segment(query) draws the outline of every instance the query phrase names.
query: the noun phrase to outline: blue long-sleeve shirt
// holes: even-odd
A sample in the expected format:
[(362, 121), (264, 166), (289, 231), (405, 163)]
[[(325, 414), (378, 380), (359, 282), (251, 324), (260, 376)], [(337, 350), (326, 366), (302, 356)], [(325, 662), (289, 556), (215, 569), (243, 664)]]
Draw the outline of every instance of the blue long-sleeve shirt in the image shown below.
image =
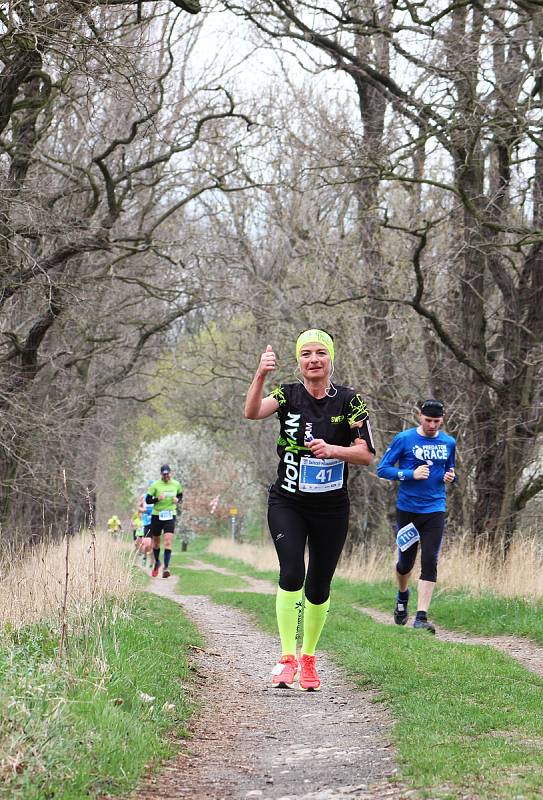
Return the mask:
[[(412, 428), (397, 434), (385, 452), (377, 468), (377, 473), (379, 477), (400, 482), (397, 498), (397, 509), (419, 513), (429, 513), (446, 510), (446, 490), (444, 480), (445, 473), (455, 466), (455, 454), (456, 442), (453, 437), (440, 430), (436, 437), (427, 437), (418, 433), (417, 428)], [(413, 477), (414, 469), (426, 463), (431, 470), (427, 480), (415, 480)]]

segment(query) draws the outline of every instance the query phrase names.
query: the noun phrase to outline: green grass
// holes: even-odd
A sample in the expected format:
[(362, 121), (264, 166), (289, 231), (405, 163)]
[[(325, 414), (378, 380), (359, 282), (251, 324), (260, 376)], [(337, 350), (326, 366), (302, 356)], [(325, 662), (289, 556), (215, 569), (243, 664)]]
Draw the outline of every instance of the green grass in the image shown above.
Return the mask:
[[(376, 690), (396, 719), (393, 735), (398, 751), (402, 780), (418, 789), (421, 797), (442, 798), (478, 797), (487, 800), (509, 799), (535, 800), (543, 795), (543, 766), (541, 756), (543, 745), (543, 680), (525, 669), (511, 658), (490, 647), (449, 644), (411, 629), (378, 624), (355, 609), (353, 604), (365, 604), (390, 611), (394, 590), (392, 584), (355, 584), (339, 579), (334, 582), (330, 620), (325, 628), (320, 644), (361, 688)], [(475, 600), (463, 595), (439, 592), (436, 596), (434, 620), (448, 627), (460, 627), (477, 632), (516, 632), (515, 620), (524, 620), (524, 631), (535, 631), (535, 609), (527, 603), (498, 600), (499, 627), (478, 615), (486, 617), (494, 598)], [(274, 634), (276, 630), (273, 596), (231, 592), (224, 583), (222, 591), (217, 591), (223, 576), (201, 574), (200, 592), (210, 594), (215, 601), (250, 611), (263, 628)], [(231, 561), (214, 556), (213, 563), (231, 567)], [(236, 572), (251, 574), (256, 572), (239, 563)], [(265, 573), (255, 573), (263, 577), (271, 577)]]
[[(443, 795), (429, 789), (431, 797), (457, 797), (467, 790), (486, 798), (540, 797), (543, 790), (543, 766), (540, 759), (543, 741), (542, 700), (543, 680), (525, 670), (512, 659), (490, 648), (444, 643), (408, 628), (395, 628), (378, 624), (356, 611), (335, 592), (330, 620), (324, 631), (320, 646), (331, 654), (359, 686), (378, 690), (396, 720), (394, 738), (398, 748), (403, 780), (418, 788), (449, 786)], [(213, 595), (216, 601), (252, 611), (265, 629), (275, 633), (274, 597), (224, 592)]]
[[(261, 572), (246, 564), (237, 560), (212, 554), (205, 552), (210, 539), (198, 536), (189, 546), (188, 551), (182, 552), (175, 542), (170, 566), (172, 573), (181, 578), (176, 590), (182, 594), (207, 595), (214, 591), (222, 589), (242, 589), (246, 584), (239, 576), (250, 576), (268, 579), (275, 582), (277, 578), (277, 572)], [(191, 564), (194, 560), (202, 560), (208, 564), (225, 568), (235, 574), (231, 576), (225, 576), (210, 570), (203, 571), (187, 569), (185, 567)]]
[(180, 594), (193, 595), (208, 595), (214, 592), (223, 589), (241, 589), (246, 585), (241, 577), (220, 575), (222, 574), (210, 570), (200, 571), (188, 569), (183, 569), (178, 563), (177, 559), (173, 558), (171, 565), (171, 569), (172, 575), (179, 576), (180, 579), (176, 587), (176, 591)]
[[(438, 584), (434, 593), (431, 609), (432, 620), (440, 627), (482, 635), (506, 635), (523, 636), (543, 645), (543, 602), (534, 602), (513, 598), (505, 598), (490, 594), (474, 596), (466, 592), (441, 589)], [(334, 582), (334, 592), (342, 591), (354, 603), (392, 612), (397, 589), (391, 580), (372, 583), (352, 582), (336, 578)], [(276, 581), (278, 572), (261, 572), (242, 562), (206, 553), (208, 539), (196, 539), (190, 552), (176, 555), (176, 562), (183, 566), (183, 557), (197, 557), (217, 566), (223, 566), (240, 575), (244, 574)], [(410, 608), (416, 607), (416, 585), (412, 589)]]
[(239, 575), (246, 575), (271, 580), (275, 582), (277, 579), (277, 571), (261, 571), (256, 569), (250, 565), (235, 559), (222, 556), (217, 556), (206, 551), (209, 542), (209, 538), (199, 537), (189, 546), (188, 551), (184, 552), (175, 549), (174, 545), (172, 564), (181, 568), (186, 564), (190, 564), (193, 559), (197, 559), (202, 560), (206, 563), (225, 568)]
[(262, 517), (260, 513), (256, 518), (250, 518), (245, 525), (243, 531), (243, 543), (248, 543), (255, 544), (262, 540)]
[[(464, 592), (441, 590), (438, 585), (435, 590), (431, 608), (431, 619), (441, 627), (483, 635), (509, 635), (522, 636), (543, 644), (543, 603), (517, 599), (503, 598), (494, 595), (472, 596)], [(356, 603), (392, 612), (396, 590), (392, 582), (368, 583), (349, 583), (345, 581), (340, 583)], [(410, 606), (416, 608), (416, 589), (410, 597)]]
[(190, 644), (201, 644), (200, 637), (175, 603), (142, 593), (126, 608), (97, 612), (92, 624), (83, 632), (68, 637), (66, 658), (61, 666), (57, 666), (58, 632), (44, 625), (3, 632), (0, 642), (0, 706), (3, 710), (0, 726), (0, 796), (14, 800), (73, 800), (125, 793), (135, 786), (148, 764), (154, 764), (176, 751), (174, 737), (185, 736), (185, 725), (193, 707), (187, 691), (192, 679), (187, 657)]

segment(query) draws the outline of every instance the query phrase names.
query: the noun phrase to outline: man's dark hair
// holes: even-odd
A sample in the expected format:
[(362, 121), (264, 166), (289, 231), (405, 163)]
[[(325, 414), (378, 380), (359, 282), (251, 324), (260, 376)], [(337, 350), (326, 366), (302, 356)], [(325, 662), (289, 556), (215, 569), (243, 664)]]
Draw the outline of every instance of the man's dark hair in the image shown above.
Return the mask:
[(429, 399), (419, 402), (419, 408), (421, 413), (426, 416), (435, 418), (443, 416), (444, 412), (444, 407), (442, 402), (438, 400), (434, 399)]

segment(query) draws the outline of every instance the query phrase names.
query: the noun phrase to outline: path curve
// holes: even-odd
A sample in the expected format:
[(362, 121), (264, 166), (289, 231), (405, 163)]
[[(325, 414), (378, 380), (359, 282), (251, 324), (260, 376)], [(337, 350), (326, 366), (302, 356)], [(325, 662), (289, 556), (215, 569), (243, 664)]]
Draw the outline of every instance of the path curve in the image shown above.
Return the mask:
[(202, 596), (182, 596), (175, 593), (175, 581), (156, 579), (149, 585), (150, 591), (179, 603), (204, 636), (207, 649), (195, 651), (193, 662), (197, 672), (197, 696), (202, 705), (201, 713), (191, 720), (191, 738), (178, 756), (163, 766), (157, 775), (150, 777), (130, 796), (132, 800), (238, 800), (399, 800), (406, 796), (395, 782), (390, 781), (396, 774), (395, 753), (390, 741), (391, 718), (374, 692), (357, 690), (323, 654), (318, 661), (324, 688), (318, 693), (272, 689), (270, 685), (270, 670), (277, 657), (277, 643), (275, 638), (259, 630), (246, 614), (238, 610), (221, 606)]
[(275, 594), (277, 587), (270, 581), (245, 575), (241, 575), (224, 567), (222, 567), (193, 558), (190, 563), (183, 565), (183, 569), (188, 569), (198, 571), (210, 571), (227, 576), (234, 576), (240, 578), (246, 583), (246, 587), (240, 587), (234, 591), (240, 592), (254, 592), (262, 594)]
[[(438, 627), (436, 631), (436, 638), (441, 641), (472, 645), (486, 645), (491, 646), (511, 656), (529, 670), (543, 677), (543, 648), (527, 639), (511, 636), (482, 636), (449, 631)], [(369, 616), (377, 622), (394, 625), (392, 614), (368, 607), (354, 606), (357, 610)]]
[[(441, 641), (473, 645), (486, 645), (494, 647), (514, 658), (526, 668), (542, 677), (543, 677), (543, 647), (525, 638), (508, 635), (490, 636), (479, 636), (474, 634), (454, 632), (437, 627), (436, 638)], [(244, 575), (240, 577), (247, 582), (247, 587), (237, 591), (252, 591), (271, 594), (275, 592), (276, 588), (270, 581), (259, 579)], [(367, 607), (355, 606), (356, 609), (368, 615), (378, 623), (394, 625), (392, 614), (379, 610)], [(226, 568), (217, 566), (198, 560), (193, 560), (193, 565), (187, 568), (202, 570), (212, 570), (224, 575), (233, 576), (238, 574)]]

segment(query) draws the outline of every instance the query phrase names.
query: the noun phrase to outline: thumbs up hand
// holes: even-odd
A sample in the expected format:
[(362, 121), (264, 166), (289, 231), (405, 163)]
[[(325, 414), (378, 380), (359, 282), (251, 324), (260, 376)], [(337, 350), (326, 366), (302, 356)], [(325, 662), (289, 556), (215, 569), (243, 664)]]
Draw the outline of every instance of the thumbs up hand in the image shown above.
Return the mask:
[(266, 376), (270, 372), (276, 370), (276, 357), (271, 344), (267, 344), (266, 351), (262, 354), (258, 370), (261, 376)]

